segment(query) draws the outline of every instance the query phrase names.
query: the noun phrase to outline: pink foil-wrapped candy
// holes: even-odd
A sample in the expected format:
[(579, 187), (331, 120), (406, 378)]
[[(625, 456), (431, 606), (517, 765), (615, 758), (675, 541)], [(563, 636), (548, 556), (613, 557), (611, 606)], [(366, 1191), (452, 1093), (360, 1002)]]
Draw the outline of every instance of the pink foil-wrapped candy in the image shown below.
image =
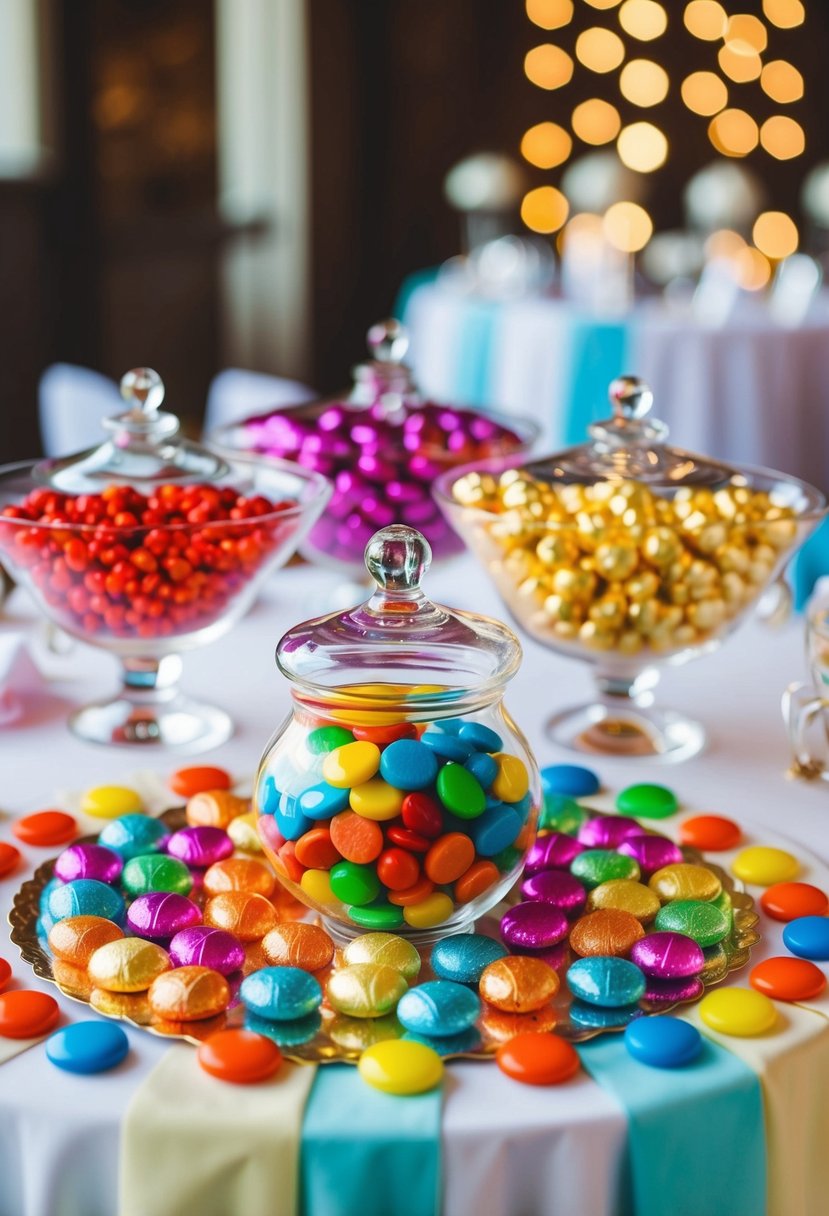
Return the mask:
[(208, 967), (226, 976), (241, 969), (245, 961), (244, 948), (236, 937), (228, 932), (204, 924), (184, 929), (175, 935), (169, 945), (170, 957), (175, 967), (195, 965)]
[(79, 879), (93, 879), (109, 884), (116, 883), (120, 877), (125, 860), (113, 850), (100, 845), (79, 843), (71, 845), (62, 851), (56, 860), (54, 868), (54, 876), (64, 883)]
[(131, 931), (138, 936), (152, 940), (164, 940), (171, 938), (185, 928), (199, 924), (202, 920), (202, 914), (198, 906), (185, 896), (177, 893), (163, 892), (150, 892), (139, 896), (131, 903), (127, 911), (127, 924)]
[(584, 851), (585, 846), (568, 834), (554, 832), (542, 837), (538, 837), (529, 850), (525, 864), (526, 873), (530, 875), (553, 869), (567, 869), (575, 858)]
[(233, 840), (222, 828), (206, 825), (199, 825), (184, 828), (172, 834), (167, 842), (167, 853), (190, 866), (203, 869), (232, 855), (234, 848)]

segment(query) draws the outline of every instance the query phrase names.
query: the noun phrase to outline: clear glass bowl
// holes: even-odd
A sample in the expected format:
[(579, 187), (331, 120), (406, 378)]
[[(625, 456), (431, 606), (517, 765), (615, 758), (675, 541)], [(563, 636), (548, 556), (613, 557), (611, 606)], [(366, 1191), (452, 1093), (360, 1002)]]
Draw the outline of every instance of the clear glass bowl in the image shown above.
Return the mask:
[(593, 442), (519, 467), (508, 461), (486, 462), (444, 475), (436, 484), (435, 495), (448, 520), (482, 563), (516, 622), (537, 642), (593, 665), (599, 699), (554, 715), (548, 730), (554, 741), (589, 753), (680, 760), (699, 752), (706, 739), (701, 725), (652, 703), (660, 666), (680, 664), (716, 648), (768, 594), (778, 610), (787, 593), (778, 581), (786, 563), (825, 514), (825, 499), (818, 490), (792, 477), (766, 470), (731, 467), (669, 447), (665, 425), (647, 417), (653, 402), (648, 388), (633, 378), (622, 378), (610, 387), (615, 417), (590, 427)]
[(516, 880), (534, 836), (540, 797), (539, 773), (528, 744), (503, 705), (504, 688), (519, 666), (522, 651), (515, 635), (499, 622), (430, 603), (418, 586), (431, 558), (428, 542), (415, 530), (398, 524), (379, 531), (366, 548), (366, 564), (377, 585), (373, 597), (357, 608), (304, 623), (284, 636), (277, 649), (277, 666), (291, 682), (292, 712), (270, 741), (260, 763), (254, 794), (261, 840), (282, 882), (292, 894), (320, 913), (340, 941), (374, 927), (423, 940), (464, 930), (499, 901)]

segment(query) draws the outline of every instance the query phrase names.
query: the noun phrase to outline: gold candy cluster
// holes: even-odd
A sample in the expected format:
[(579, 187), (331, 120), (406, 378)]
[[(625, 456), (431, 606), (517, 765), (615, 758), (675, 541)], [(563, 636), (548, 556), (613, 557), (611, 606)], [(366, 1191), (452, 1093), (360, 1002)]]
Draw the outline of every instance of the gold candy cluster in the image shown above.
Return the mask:
[(551, 485), (513, 468), (499, 475), (469, 473), (454, 483), (453, 496), (459, 504), (491, 513), (494, 517), (481, 526), (478, 515), (472, 539), (518, 620), (534, 637), (632, 656), (646, 648), (664, 654), (700, 645), (718, 635), (766, 587), (784, 552), (796, 543), (798, 526), (792, 508), (775, 504), (768, 493), (751, 489), (738, 477), (719, 490), (681, 487), (668, 498), (633, 480), (590, 484)]

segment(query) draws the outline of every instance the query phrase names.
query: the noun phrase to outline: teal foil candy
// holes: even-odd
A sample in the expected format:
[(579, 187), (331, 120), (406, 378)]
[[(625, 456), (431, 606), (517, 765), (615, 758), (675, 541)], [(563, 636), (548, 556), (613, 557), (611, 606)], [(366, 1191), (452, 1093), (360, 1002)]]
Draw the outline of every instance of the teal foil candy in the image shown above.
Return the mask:
[(620, 1036), (604, 1036), (577, 1047), (583, 1066), (602, 1087), (613, 1095), (628, 1115), (629, 1125), (627, 1155), (622, 1174), (619, 1216), (757, 1216), (766, 1214), (766, 1144), (761, 1085), (756, 1074), (735, 1056), (706, 1039), (696, 1062), (681, 1070), (660, 1071), (632, 1060)]
[(438, 1216), (440, 1205), (440, 1180), (441, 1090), (405, 1097), (384, 1094), (364, 1084), (354, 1066), (334, 1064), (318, 1068), (305, 1112), (300, 1156), (301, 1216), (391, 1216)]

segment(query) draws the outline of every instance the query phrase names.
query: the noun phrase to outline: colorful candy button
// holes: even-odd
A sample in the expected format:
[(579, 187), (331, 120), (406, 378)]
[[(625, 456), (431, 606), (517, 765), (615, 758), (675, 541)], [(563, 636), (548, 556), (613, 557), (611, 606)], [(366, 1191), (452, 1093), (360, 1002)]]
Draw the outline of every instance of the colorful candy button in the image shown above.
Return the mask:
[(463, 833), (451, 832), (441, 837), (433, 843), (424, 860), (424, 870), (428, 878), (437, 885), (450, 884), (462, 876), (475, 859), (475, 847), (471, 838)]
[(10, 873), (17, 867), (21, 857), (20, 851), (12, 845), (6, 842), (0, 842), (0, 878)]
[(586, 888), (569, 872), (560, 870), (549, 870), (531, 875), (521, 883), (521, 894), (526, 901), (548, 903), (569, 915), (575, 915), (584, 908), (587, 897)]
[(70, 814), (56, 810), (48, 810), (31, 814), (18, 819), (12, 823), (12, 831), (17, 838), (26, 844), (38, 847), (48, 847), (67, 843), (77, 835), (77, 822)]
[(59, 1030), (49, 1038), (46, 1044), (46, 1054), (51, 1063), (68, 1072), (85, 1075), (100, 1073), (116, 1067), (129, 1053), (129, 1040), (121, 1026), (99, 1021), (84, 1021), (74, 1023)]
[(245, 977), (239, 989), (239, 997), (248, 1011), (270, 1021), (291, 1021), (312, 1014), (322, 1003), (322, 990), (318, 981), (308, 972), (300, 968), (288, 966), (270, 966), (258, 970)]
[(580, 1062), (577, 1052), (571, 1044), (551, 1033), (531, 1033), (518, 1034), (499, 1047), (496, 1053), (496, 1061), (501, 1070), (511, 1078), (524, 1084), (544, 1086), (560, 1084), (572, 1078), (579, 1070)]
[(698, 1006), (700, 1016), (703, 1022), (712, 1029), (722, 1034), (738, 1037), (749, 1037), (767, 1033), (775, 1026), (777, 1014), (773, 1001), (758, 991), (740, 988), (719, 988), (706, 994)]
[(83, 915), (58, 920), (48, 931), (48, 942), (50, 950), (59, 959), (77, 967), (85, 968), (91, 957), (101, 946), (124, 937), (122, 929), (112, 921), (99, 916)]
[(784, 922), (807, 916), (825, 916), (829, 907), (829, 900), (825, 892), (810, 884), (798, 882), (776, 883), (766, 889), (760, 898), (760, 904), (764, 912), (773, 919)]
[(443, 1064), (439, 1054), (433, 1049), (419, 1042), (403, 1040), (387, 1040), (376, 1043), (364, 1050), (358, 1062), (358, 1070), (361, 1077), (367, 1084), (385, 1093), (399, 1095), (413, 1095), (429, 1091), (439, 1085), (443, 1076)]
[(651, 1067), (667, 1069), (689, 1066), (700, 1055), (702, 1048), (702, 1036), (696, 1027), (679, 1019), (663, 1016), (652, 1016), (638, 1019), (627, 1026), (624, 1032), (624, 1042), (629, 1053), (634, 1059)]
[[(473, 819), (483, 814), (486, 803), (486, 796), (482, 787), (473, 775), (461, 764), (451, 762), (444, 765), (438, 773), (436, 788), (441, 802), (448, 811), (465, 820)], [(503, 797), (496, 793), (493, 784), (493, 792), (497, 798)]]
[(380, 900), (371, 904), (364, 906), (352, 906), (347, 909), (347, 915), (352, 922), (372, 931), (392, 931), (400, 927), (405, 922), (402, 908)]
[(573, 798), (595, 795), (601, 788), (600, 779), (594, 771), (582, 766), (563, 764), (547, 766), (541, 770), (541, 778), (545, 794), (557, 795)]
[(419, 953), (412, 943), (397, 935), (380, 932), (366, 933), (347, 944), (343, 953), (344, 960), (347, 965), (359, 963), (373, 963), (389, 966), (401, 973), (407, 981), (411, 981), (417, 977), (421, 968), (421, 961)]
[(37, 1037), (45, 1034), (54, 1028), (60, 1017), (60, 1009), (53, 997), (38, 991), (17, 989), (0, 994), (0, 1037), (15, 1039), (24, 1039)]
[(327, 783), (340, 789), (346, 789), (363, 784), (375, 776), (379, 769), (381, 752), (375, 743), (367, 741), (355, 741), (336, 748), (328, 752), (323, 763), (322, 774)]
[(455, 883), (454, 888), (455, 901), (459, 904), (465, 904), (471, 902), (490, 889), (500, 878), (501, 874), (497, 866), (490, 860), (481, 859), (473, 863)]
[(783, 928), (783, 942), (792, 953), (802, 958), (820, 961), (829, 961), (829, 918), (821, 916), (804, 916), (791, 921)]
[(712, 903), (692, 900), (680, 900), (666, 904), (661, 908), (656, 917), (654, 923), (656, 930), (682, 934), (692, 939), (702, 947), (710, 947), (723, 940), (730, 932), (730, 917)]
[(403, 722), (377, 726), (365, 725), (358, 725), (353, 727), (353, 734), (356, 739), (373, 742), (381, 748), (400, 739), (412, 739), (417, 738), (417, 729), (413, 723)]
[(152, 891), (173, 892), (186, 896), (193, 888), (193, 878), (186, 864), (175, 857), (159, 854), (147, 854), (131, 858), (126, 862), (121, 878), (121, 885), (130, 896), (135, 897)]
[(617, 879), (638, 880), (640, 876), (639, 865), (634, 859), (608, 849), (586, 850), (575, 857), (570, 867), (570, 871), (583, 885), (589, 889), (611, 880)]
[(443, 923), (449, 919), (454, 911), (454, 905), (452, 899), (447, 895), (441, 892), (434, 892), (418, 903), (404, 906), (403, 910), (405, 922), (412, 928), (421, 929), (428, 929)]
[(424, 983), (402, 995), (397, 1006), (397, 1018), (407, 1031), (436, 1038), (460, 1034), (471, 1027), (480, 1013), (480, 1002), (476, 994), (463, 985), (444, 980), (437, 980)]
[(517, 803), (526, 796), (529, 790), (529, 774), (525, 764), (517, 757), (507, 753), (500, 753), (493, 756), (498, 765), (498, 773), (490, 788), (493, 796), (506, 803)]
[(722, 888), (721, 882), (713, 872), (704, 866), (684, 862), (678, 864), (666, 866), (654, 873), (649, 880), (649, 888), (656, 893), (661, 901), (686, 900), (710, 901), (715, 899), (720, 895)]
[(751, 846), (741, 851), (734, 859), (731, 867), (734, 874), (743, 881), (750, 884), (764, 886), (785, 882), (795, 878), (800, 869), (800, 864), (795, 856), (784, 850), (766, 846)]
[(489, 790), (498, 773), (498, 765), (496, 760), (490, 755), (484, 752), (476, 752), (464, 762), (464, 766), (475, 778), (484, 790)]
[(782, 956), (767, 959), (753, 967), (748, 979), (753, 988), (771, 998), (786, 1001), (803, 1001), (812, 999), (819, 995), (826, 987), (826, 976), (816, 965), (807, 959)]
[(329, 1003), (334, 1010), (354, 1018), (378, 1018), (390, 1013), (396, 1006), (408, 987), (405, 979), (397, 969), (375, 963), (360, 963), (347, 966), (334, 972), (327, 985), (326, 994)]
[(627, 838), (617, 847), (620, 853), (634, 859), (639, 865), (642, 876), (648, 878), (659, 869), (684, 862), (684, 856), (680, 848), (672, 841), (662, 836), (654, 834), (644, 834)]
[(611, 956), (626, 957), (634, 946), (644, 935), (644, 930), (638, 919), (630, 913), (619, 909), (606, 908), (593, 911), (582, 917), (572, 928), (569, 939), (572, 950), (581, 957), (596, 956)]
[(122, 816), (106, 824), (99, 835), (98, 843), (118, 853), (125, 861), (134, 857), (159, 851), (169, 836), (169, 831), (162, 821), (141, 813), (136, 813)]
[(297, 862), (305, 868), (328, 869), (342, 859), (341, 855), (334, 845), (331, 837), (330, 830), (326, 827), (312, 828), (295, 842), (294, 853)]
[(657, 784), (643, 783), (628, 786), (620, 792), (616, 799), (616, 807), (622, 813), (638, 818), (654, 818), (659, 819), (671, 816), (678, 810), (678, 801), (674, 792), (668, 788)]
[(504, 1012), (522, 1014), (533, 1012), (545, 1006), (558, 993), (559, 979), (555, 971), (541, 960), (526, 955), (502, 957), (490, 963), (481, 974), (479, 984), (479, 994), (488, 1004)]
[(436, 754), (442, 760), (449, 761), (463, 765), (475, 752), (472, 745), (451, 734), (436, 730), (427, 730), (421, 737), (421, 742)]
[(614, 1009), (635, 1004), (644, 996), (646, 985), (644, 975), (636, 965), (623, 958), (597, 956), (575, 960), (567, 971), (566, 982), (573, 995), (587, 1004)]
[(199, 793), (217, 790), (229, 790), (232, 784), (230, 776), (225, 769), (214, 766), (192, 766), (177, 770), (170, 778), (169, 785), (172, 792), (186, 799), (190, 798)]
[(629, 913), (642, 923), (646, 924), (653, 920), (660, 908), (660, 902), (656, 893), (642, 883), (623, 879), (617, 879), (601, 884), (590, 892), (588, 900), (588, 910), (593, 911), (599, 909), (613, 909)]
[(499, 753), (503, 745), (501, 737), (496, 731), (481, 722), (463, 722), (458, 733), (460, 739), (470, 744), (478, 751), (482, 753)]
[(576, 998), (570, 1005), (570, 1020), (573, 1025), (587, 1030), (620, 1030), (643, 1015), (643, 1011), (637, 1004), (615, 1007), (601, 1007)]
[(592, 816), (593, 812), (581, 806), (570, 798), (546, 792), (539, 816), (538, 826), (540, 830), (555, 831), (572, 835), (576, 834), (580, 826)]
[(241, 969), (245, 962), (245, 952), (243, 946), (233, 934), (210, 926), (195, 925), (175, 933), (169, 945), (170, 959), (175, 967), (192, 966), (203, 966), (227, 976)]
[(414, 792), (409, 794), (404, 798), (401, 811), (403, 822), (406, 828), (426, 837), (434, 838), (440, 835), (443, 829), (443, 813), (439, 804), (432, 798), (421, 792)]
[(191, 867), (205, 868), (232, 855), (234, 848), (232, 840), (224, 829), (205, 825), (197, 825), (184, 828), (172, 834), (167, 842), (166, 852)]
[(127, 787), (115, 786), (100, 786), (87, 790), (82, 797), (81, 809), (84, 813), (93, 817), (111, 819), (127, 814), (140, 812), (143, 806), (141, 797), (136, 791)]
[(171, 968), (171, 962), (166, 950), (156, 944), (137, 937), (117, 939), (102, 946), (89, 958), (88, 969), (90, 978), (96, 986), (109, 992), (128, 993), (147, 991), (155, 978)]
[(123, 858), (116, 852), (103, 846), (92, 844), (74, 844), (63, 850), (56, 860), (54, 868), (54, 876), (64, 883), (79, 878), (91, 878), (110, 884), (118, 881), (124, 865)]
[(276, 925), (262, 940), (262, 948), (268, 961), (273, 965), (298, 967), (305, 971), (316, 972), (327, 966), (334, 958), (334, 943), (327, 933), (319, 926), (300, 922), (284, 922)]
[(642, 829), (637, 820), (623, 815), (601, 815), (588, 820), (578, 828), (578, 840), (587, 849), (617, 849), (625, 839), (642, 835)]
[(377, 876), (382, 884), (391, 891), (399, 891), (411, 888), (420, 879), (420, 866), (416, 857), (405, 849), (396, 847), (392, 847), (384, 850), (377, 860), (376, 867)]
[(438, 770), (438, 760), (433, 750), (419, 741), (408, 739), (401, 739), (391, 743), (385, 747), (380, 760), (380, 774), (385, 781), (401, 790), (412, 791), (424, 789), (434, 783)]
[(153, 1012), (166, 1020), (179, 1021), (196, 1021), (212, 1017), (225, 1010), (230, 1000), (230, 989), (226, 979), (217, 972), (202, 966), (184, 966), (165, 972), (154, 980), (149, 990), (148, 1001)]
[(549, 904), (528, 901), (517, 904), (504, 914), (500, 924), (501, 934), (505, 943), (514, 947), (538, 950), (554, 946), (566, 936), (569, 928), (566, 916), (557, 908)]
[(361, 906), (371, 903), (380, 894), (381, 884), (375, 870), (366, 865), (361, 865), (351, 862), (343, 861), (334, 866), (329, 872), (330, 887), (334, 896), (345, 904)]
[(296, 801), (299, 811), (308, 819), (314, 821), (327, 820), (349, 808), (349, 790), (335, 787), (326, 782), (320, 782), (307, 788), (300, 793)]
[(514, 843), (521, 831), (522, 825), (521, 818), (511, 806), (501, 803), (487, 809), (469, 825), (469, 833), (473, 840), (478, 855), (487, 858), (495, 856)]
[(384, 839), (381, 827), (374, 821), (349, 810), (335, 816), (329, 824), (332, 843), (345, 860), (358, 864), (367, 864), (375, 860), (382, 851)]
[(308, 869), (303, 873), (300, 882), (301, 889), (310, 902), (326, 905), (334, 905), (340, 902), (331, 889), (329, 871)]
[(695, 977), (703, 970), (705, 959), (702, 948), (696, 941), (682, 933), (657, 931), (646, 936), (632, 947), (629, 957), (647, 977), (673, 981)]
[(130, 905), (127, 912), (127, 925), (131, 931), (141, 937), (153, 940), (168, 940), (181, 931), (201, 924), (202, 915), (198, 906), (185, 896), (176, 893), (162, 892), (151, 892), (138, 896)]
[(259, 894), (269, 899), (275, 888), (275, 876), (267, 865), (255, 858), (232, 857), (213, 864), (205, 872), (203, 882), (205, 892), (211, 897), (229, 891), (236, 891)]
[(413, 886), (402, 891), (388, 893), (389, 902), (402, 908), (420, 903), (434, 892), (434, 882), (422, 876)]
[(197, 1056), (200, 1067), (210, 1075), (228, 1083), (241, 1084), (254, 1084), (267, 1080), (279, 1070), (282, 1062), (282, 1055), (276, 1043), (268, 1036), (244, 1029), (234, 1028), (219, 1031), (208, 1037), (199, 1044)]
[(204, 915), (205, 923), (233, 934), (242, 942), (261, 940), (277, 923), (277, 913), (273, 905), (263, 895), (239, 891), (227, 891), (210, 898), (205, 906)]
[(52, 889), (49, 894), (47, 902), (48, 912), (54, 921), (59, 921), (69, 917), (86, 916), (91, 915), (118, 922), (123, 922), (125, 910), (124, 901), (120, 893), (111, 887), (94, 879), (78, 879)]
[(459, 983), (473, 984), (478, 983), (485, 967), (508, 954), (505, 947), (495, 939), (478, 933), (449, 935), (435, 944), (432, 950), (430, 961), (432, 969), (439, 978)]
[(343, 727), (333, 725), (317, 728), (311, 731), (306, 739), (306, 745), (312, 755), (326, 755), (332, 751), (355, 741), (355, 737), (352, 732)]
[(2, 992), (9, 982), (12, 976), (12, 970), (10, 965), (4, 958), (0, 957), (0, 992)]
[(400, 814), (404, 797), (403, 791), (388, 783), (381, 777), (375, 777), (366, 782), (352, 787), (349, 794), (349, 805), (354, 812), (368, 819), (381, 822), (396, 818)]
[(732, 820), (718, 815), (698, 815), (680, 823), (679, 832), (681, 843), (705, 852), (725, 851), (736, 847), (742, 839), (742, 832), (740, 826)]

